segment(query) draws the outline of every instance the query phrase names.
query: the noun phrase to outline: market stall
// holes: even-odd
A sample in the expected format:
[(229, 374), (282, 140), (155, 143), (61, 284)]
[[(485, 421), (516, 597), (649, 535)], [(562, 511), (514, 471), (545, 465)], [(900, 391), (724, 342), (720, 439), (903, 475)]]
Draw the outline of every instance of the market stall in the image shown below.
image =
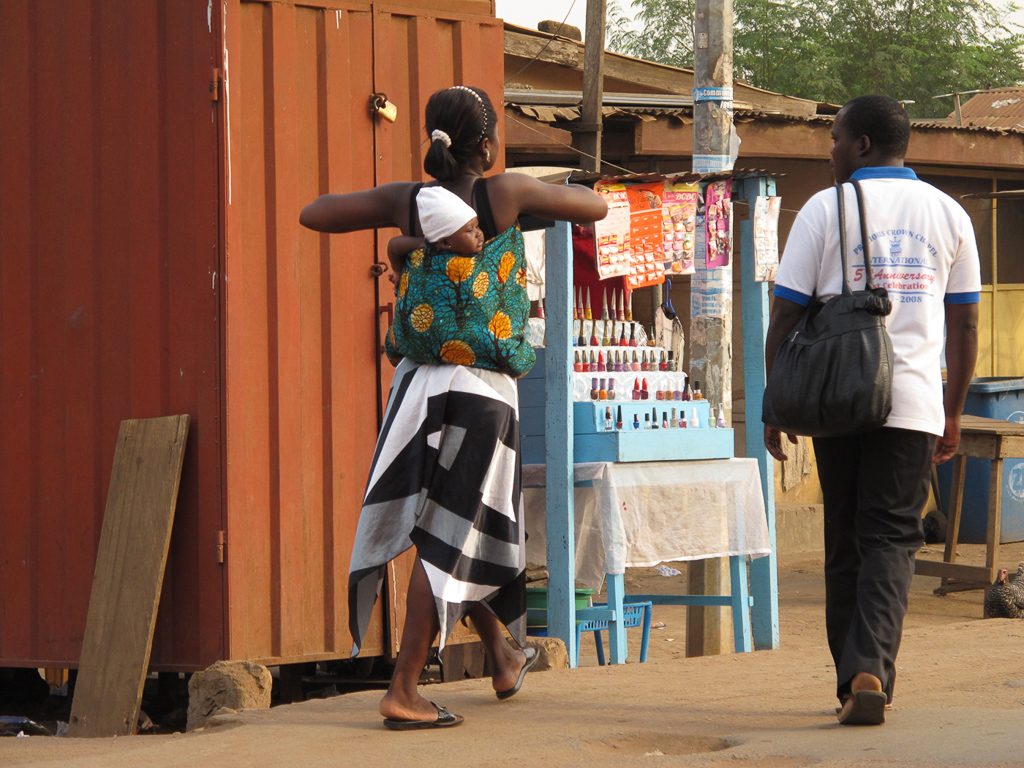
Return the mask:
[[(653, 531), (668, 547), (655, 556), (666, 561), (722, 556), (730, 558), (730, 594), (658, 596), (655, 603), (732, 607), (737, 651), (778, 645), (778, 607), (772, 467), (761, 440), (761, 395), (764, 385), (763, 347), (768, 321), (768, 281), (772, 276), (772, 208), (777, 212), (774, 179), (762, 174), (737, 172), (703, 177), (637, 177), (595, 180), (595, 188), (609, 199), (609, 219), (593, 231), (592, 256), (601, 283), (585, 288), (574, 283), (574, 258), (582, 247), (564, 222), (547, 232), (543, 334), (545, 348), (533, 373), (519, 384), (525, 484), (544, 485), (548, 583), (547, 632), (565, 640), (572, 665), (577, 664), (576, 625), (578, 617), (608, 619), (613, 662), (625, 661), (624, 603), (622, 572), (627, 565), (654, 562), (629, 550), (641, 531)], [(744, 377), (746, 433), (744, 454), (755, 461), (760, 503), (725, 504), (707, 514), (720, 531), (754, 531), (735, 540), (694, 547), (685, 523), (668, 531), (658, 511), (688, 501), (683, 486), (691, 483), (698, 493), (728, 486), (737, 466), (725, 400), (709, 402), (682, 367), (684, 357), (671, 337), (652, 325), (650, 332), (631, 314), (633, 291), (660, 285), (673, 275), (691, 275), (691, 314), (695, 319), (731, 309), (734, 209), (744, 208), (740, 231)], [(577, 553), (574, 488), (587, 463), (599, 464), (605, 496), (597, 535), (578, 545), (592, 554), (597, 539), (606, 567), (608, 607), (576, 610)], [(635, 494), (626, 512), (607, 495)], [(527, 510), (527, 530), (537, 530), (537, 517)], [(747, 561), (753, 556), (748, 592)], [(640, 463), (650, 461), (645, 481)], [(584, 559), (593, 571), (593, 554)], [(601, 306), (593, 297), (600, 286)]]

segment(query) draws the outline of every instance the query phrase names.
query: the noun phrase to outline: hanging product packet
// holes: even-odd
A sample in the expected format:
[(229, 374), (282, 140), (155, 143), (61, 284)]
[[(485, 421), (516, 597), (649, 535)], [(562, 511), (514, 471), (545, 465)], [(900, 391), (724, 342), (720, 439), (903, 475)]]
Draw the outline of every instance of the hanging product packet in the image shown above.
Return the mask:
[(599, 182), (594, 186), (594, 190), (604, 198), (608, 206), (608, 212), (605, 218), (594, 223), (595, 251), (595, 263), (599, 276), (602, 280), (610, 277), (623, 276), (629, 274), (631, 261), (630, 234), (630, 205), (625, 185), (613, 182)]
[(779, 262), (778, 243), (778, 223), (781, 206), (781, 198), (777, 196), (758, 196), (755, 201), (753, 220), (755, 270), (755, 281), (764, 282), (774, 282)]
[(732, 246), (731, 228), (732, 222), (731, 180), (709, 182), (705, 191), (706, 262), (708, 269), (727, 266), (730, 262)]
[(665, 188), (665, 182), (628, 185), (627, 190), (630, 207), (630, 238), (632, 249), (632, 258), (629, 273), (626, 277), (627, 286), (631, 289), (660, 284), (664, 281), (664, 242), (662, 200)]
[(695, 251), (696, 218), (699, 193), (699, 185), (686, 183), (667, 183), (663, 199), (664, 257), (664, 268), (666, 273), (672, 275), (693, 273), (695, 269), (694, 261)]

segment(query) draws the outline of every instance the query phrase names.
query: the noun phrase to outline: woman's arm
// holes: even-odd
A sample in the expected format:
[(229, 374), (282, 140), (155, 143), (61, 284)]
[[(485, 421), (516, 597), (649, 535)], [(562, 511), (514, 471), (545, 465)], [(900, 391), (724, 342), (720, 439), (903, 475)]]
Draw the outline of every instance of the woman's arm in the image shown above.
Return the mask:
[(376, 228), (403, 226), (398, 220), (407, 209), (407, 203), (402, 199), (402, 195), (408, 195), (409, 183), (396, 182), (382, 185), (373, 189), (345, 194), (324, 194), (303, 208), (299, 218), (301, 225), (320, 232), (337, 233)]
[(549, 219), (565, 220), (575, 223), (585, 224), (603, 219), (607, 213), (607, 205), (604, 199), (588, 187), (576, 185), (548, 184), (521, 173), (506, 173), (492, 178), (489, 183), (496, 184), (500, 197), (509, 201), (516, 210), (516, 215), (529, 214)]

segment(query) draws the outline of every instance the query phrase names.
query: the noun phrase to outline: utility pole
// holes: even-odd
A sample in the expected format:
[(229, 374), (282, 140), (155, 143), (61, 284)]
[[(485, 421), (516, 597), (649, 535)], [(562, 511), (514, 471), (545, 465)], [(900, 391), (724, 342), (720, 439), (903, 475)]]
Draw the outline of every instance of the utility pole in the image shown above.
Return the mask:
[(586, 21), (581, 122), (576, 142), (577, 148), (588, 155), (582, 158), (583, 169), (600, 172), (602, 147), (602, 127), (603, 73), (606, 15), (606, 0), (588, 0)]
[[(731, 141), (733, 130), (733, 0), (695, 0), (693, 115), (694, 119), (693, 172), (703, 174), (732, 170)], [(691, 316), (689, 372), (692, 380), (700, 381), (709, 402), (732, 406), (732, 264), (709, 272), (704, 267), (704, 254), (697, 253), (697, 272), (691, 280), (691, 291), (721, 292), (721, 316)], [(687, 611), (687, 656), (718, 654), (726, 651), (731, 632), (722, 630), (727, 611), (720, 608), (689, 607)], [(689, 591), (694, 594), (727, 594), (729, 589), (729, 576), (724, 559), (692, 561), (688, 570)], [(697, 242), (698, 249), (706, 242), (703, 233), (698, 233)], [(744, 425), (750, 430), (760, 425)]]
[(693, 170), (697, 173), (712, 173), (731, 169), (730, 149), (733, 121), (733, 0), (695, 0), (693, 117), (694, 123)]

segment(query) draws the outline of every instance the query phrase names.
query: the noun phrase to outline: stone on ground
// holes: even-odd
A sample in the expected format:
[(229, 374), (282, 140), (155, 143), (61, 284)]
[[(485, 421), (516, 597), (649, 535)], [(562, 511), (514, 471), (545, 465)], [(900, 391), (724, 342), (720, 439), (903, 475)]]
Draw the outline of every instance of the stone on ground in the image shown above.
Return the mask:
[(203, 671), (193, 674), (189, 682), (189, 702), (187, 718), (187, 730), (205, 727), (210, 719), (226, 710), (231, 712), (247, 709), (266, 709), (270, 707), (271, 699), (272, 678), (269, 669), (262, 665), (246, 661), (234, 662), (218, 661)]

